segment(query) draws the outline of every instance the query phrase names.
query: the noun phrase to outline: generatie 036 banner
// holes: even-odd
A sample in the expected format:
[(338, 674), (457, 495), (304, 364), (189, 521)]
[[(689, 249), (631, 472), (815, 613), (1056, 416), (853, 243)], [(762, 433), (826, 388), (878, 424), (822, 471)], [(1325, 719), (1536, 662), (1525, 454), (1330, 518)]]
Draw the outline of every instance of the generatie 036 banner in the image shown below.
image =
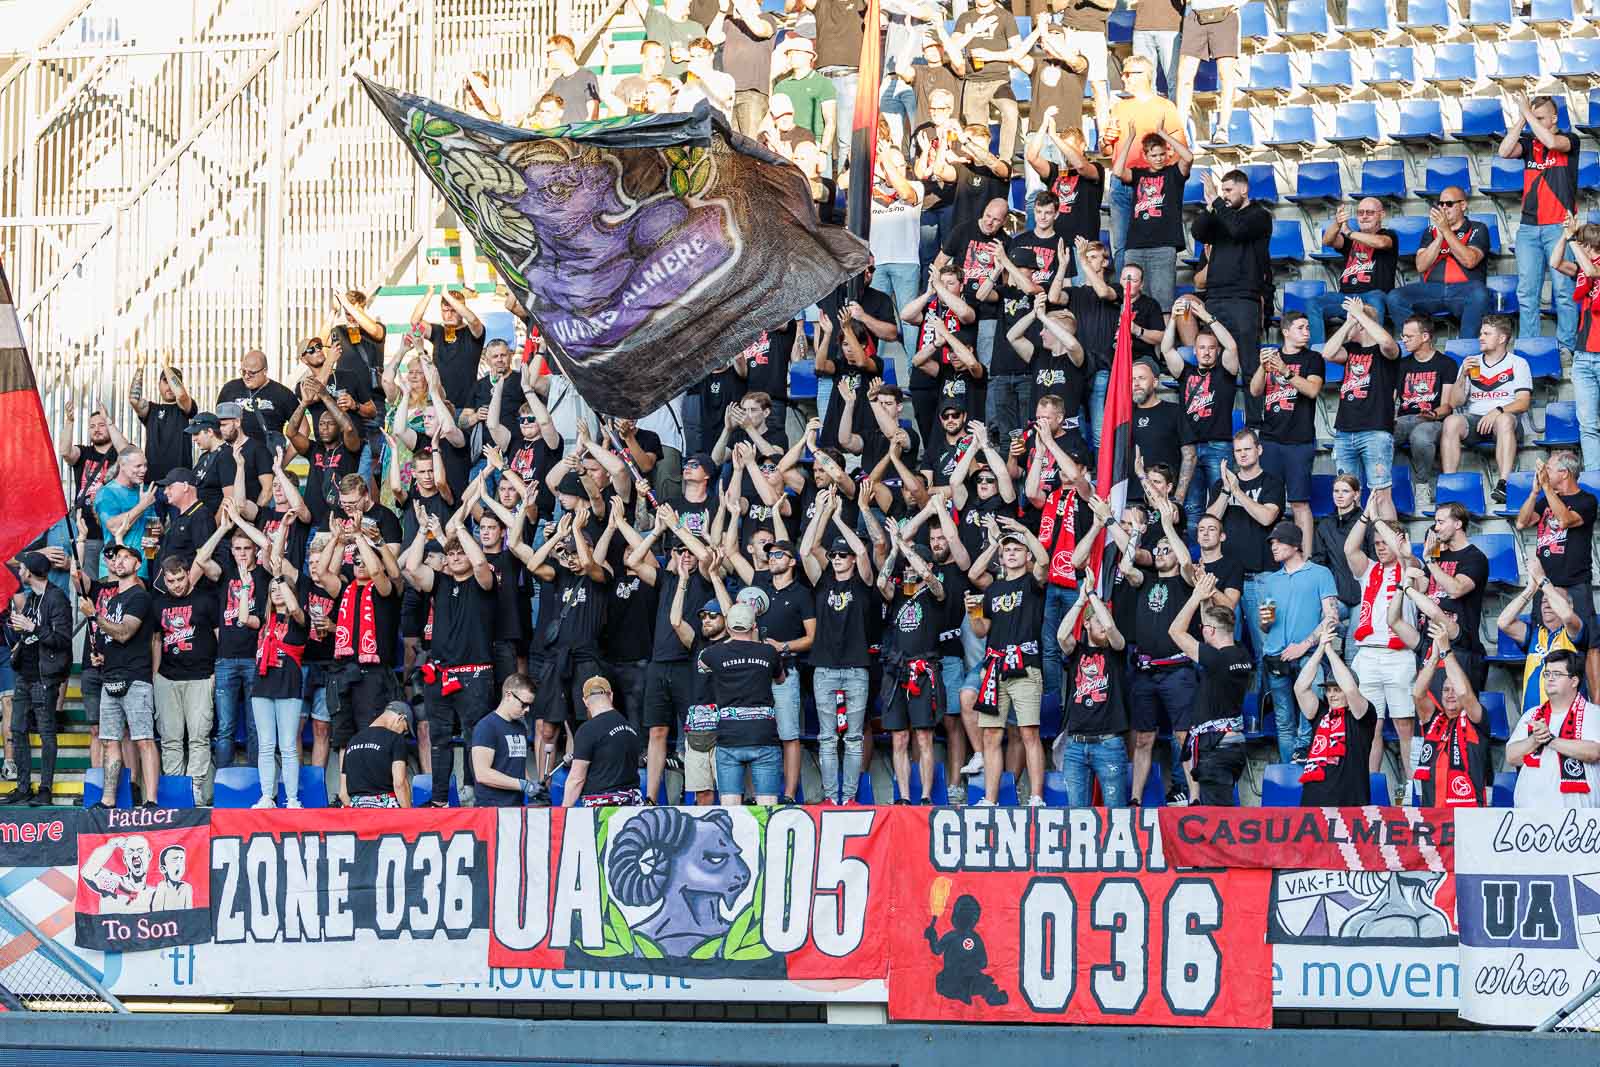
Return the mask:
[(1490, 809), (1457, 812), (1456, 874), (1461, 966), (1461, 1016), (1490, 1025), (1533, 1027), (1600, 977), (1600, 810)]

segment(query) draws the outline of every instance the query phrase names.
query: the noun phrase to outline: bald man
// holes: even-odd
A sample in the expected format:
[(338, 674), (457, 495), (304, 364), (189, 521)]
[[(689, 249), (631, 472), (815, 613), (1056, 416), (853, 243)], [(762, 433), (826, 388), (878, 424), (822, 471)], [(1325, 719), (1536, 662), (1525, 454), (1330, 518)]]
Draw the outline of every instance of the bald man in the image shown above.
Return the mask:
[(953, 262), (961, 274), (962, 298), (976, 310), (978, 327), (975, 353), (987, 373), (993, 349), (999, 311), (999, 291), (991, 286), (991, 299), (982, 301), (977, 298), (978, 291), (991, 276), (998, 276), (1000, 269), (1000, 255), (1006, 235), (1004, 229), (1009, 213), (1009, 203), (1002, 195), (988, 200), (978, 217), (963, 222), (958, 206), (956, 225), (933, 263), (935, 272), (946, 262)]
[(248, 437), (273, 445), (281, 443), (284, 424), (299, 404), (295, 394), (281, 383), (269, 377), (267, 356), (261, 350), (250, 350), (241, 359), (241, 376), (222, 385), (217, 397), (218, 405), (228, 402), (238, 403), (243, 410), (240, 427)]
[(1402, 323), (1413, 314), (1450, 315), (1460, 320), (1459, 338), (1476, 338), (1491, 301), (1485, 278), (1491, 241), (1485, 224), (1466, 218), (1467, 195), (1461, 188), (1451, 186), (1443, 191), (1436, 206), (1429, 211), (1430, 226), (1416, 255), (1416, 268), (1422, 279), (1394, 289), (1387, 298), (1390, 323)]
[(1326, 340), (1326, 318), (1343, 319), (1343, 300), (1355, 295), (1371, 308), (1379, 326), (1384, 322), (1387, 295), (1395, 286), (1398, 261), (1396, 235), (1384, 226), (1384, 206), (1377, 198), (1367, 197), (1357, 203), (1353, 220), (1349, 208), (1342, 204), (1322, 234), (1324, 244), (1344, 254), (1338, 290), (1315, 298), (1309, 302), (1307, 309), (1310, 326), (1310, 345), (1320, 349)]

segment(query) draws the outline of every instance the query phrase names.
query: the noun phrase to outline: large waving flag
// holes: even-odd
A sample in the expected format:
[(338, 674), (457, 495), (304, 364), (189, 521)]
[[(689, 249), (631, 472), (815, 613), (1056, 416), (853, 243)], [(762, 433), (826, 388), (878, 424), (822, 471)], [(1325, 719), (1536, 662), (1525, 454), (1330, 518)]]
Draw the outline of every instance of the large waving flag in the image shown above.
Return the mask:
[(595, 410), (620, 417), (641, 418), (737, 355), (764, 330), (781, 325), (866, 266), (866, 244), (840, 228), (820, 225), (805, 178), (792, 165), (736, 132), (703, 101), (692, 114), (637, 115), (532, 131), (497, 125), (362, 79), (367, 92), (535, 320), (543, 337), (543, 352)]
[[(1112, 365), (1110, 369), (1098, 459), (1097, 495), (1109, 502), (1112, 514), (1120, 518), (1126, 506), (1133, 454), (1132, 427), (1132, 301), (1124, 291)], [(1104, 552), (1106, 534), (1101, 530), (1089, 564), (1098, 578), (1096, 588), (1105, 596), (1113, 587), (1115, 561), (1113, 554)]]
[[(56, 464), (55, 450), (45, 417), (8, 280), (0, 264), (0, 425), (5, 429), (0, 435), (0, 563), (9, 560), (66, 514), (66, 504)], [(12, 572), (0, 565), (0, 596), (8, 597), (17, 587)]]
[[(870, 91), (858, 94), (853, 110), (849, 183), (846, 205), (846, 227), (852, 233), (864, 239), (869, 235), (880, 109), (878, 92)], [(858, 84), (862, 86), (879, 86), (882, 80), (882, 59), (879, 0), (869, 0), (863, 18), (864, 28), (858, 66)]]

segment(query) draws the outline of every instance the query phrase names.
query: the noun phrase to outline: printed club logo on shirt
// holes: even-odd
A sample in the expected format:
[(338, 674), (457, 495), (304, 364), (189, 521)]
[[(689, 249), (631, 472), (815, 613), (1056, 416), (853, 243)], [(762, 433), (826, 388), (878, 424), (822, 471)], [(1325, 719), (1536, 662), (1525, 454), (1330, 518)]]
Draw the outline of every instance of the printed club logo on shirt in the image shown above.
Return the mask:
[(1070, 213), (1073, 208), (1079, 191), (1080, 175), (1075, 171), (1069, 171), (1061, 174), (1052, 185), (1052, 192), (1058, 199), (1060, 213), (1064, 215)]
[(1022, 591), (1015, 591), (1006, 594), (990, 597), (990, 609), (992, 614), (1003, 614), (1012, 612), (1020, 608), (1022, 600)]
[(1346, 367), (1346, 374), (1341, 385), (1341, 400), (1362, 400), (1367, 398), (1371, 390), (1372, 378), (1372, 365), (1376, 353), (1349, 351)]
[(827, 601), (830, 610), (837, 612), (844, 612), (853, 600), (853, 593), (848, 590), (836, 590), (828, 594)]
[(1266, 411), (1277, 413), (1292, 413), (1298, 401), (1299, 394), (1297, 389), (1290, 383), (1293, 377), (1301, 373), (1301, 364), (1297, 363), (1290, 364), (1285, 363), (1287, 374), (1281, 375), (1274, 373), (1268, 375), (1269, 386), (1265, 398)]
[[(1432, 576), (1430, 571), (1430, 579), (1427, 593), (1428, 597), (1438, 603), (1445, 599), (1446, 594), (1436, 578)], [(1447, 576), (1454, 577), (1457, 569), (1457, 560), (1435, 560), (1436, 565)]]
[(1408, 373), (1403, 382), (1400, 401), (1401, 410), (1405, 412), (1416, 412), (1432, 407), (1433, 396), (1437, 387), (1438, 374), (1434, 371)]
[(1074, 682), (1073, 702), (1080, 705), (1091, 704), (1102, 704), (1107, 700), (1109, 683), (1104, 653), (1087, 653), (1080, 658)]
[(1542, 555), (1564, 556), (1569, 530), (1556, 519), (1552, 510), (1546, 506), (1541, 512), (1537, 528), (1537, 552)]
[(164, 608), (162, 616), (163, 652), (186, 652), (193, 650), (194, 627), (192, 617), (193, 605), (178, 605)]
[(1168, 602), (1169, 594), (1168, 587), (1164, 583), (1153, 585), (1147, 595), (1147, 606), (1150, 611), (1157, 614), (1163, 612)]
[(1135, 217), (1146, 220), (1160, 219), (1163, 215), (1164, 195), (1167, 180), (1165, 175), (1145, 175), (1140, 177), (1137, 185), (1133, 210)]
[(924, 611), (919, 599), (914, 599), (906, 602), (900, 609), (896, 617), (896, 624), (900, 632), (909, 634), (917, 631), (922, 624)]
[(1191, 421), (1199, 422), (1211, 419), (1216, 397), (1210, 374), (1194, 374), (1187, 378), (1185, 384), (1185, 396), (1186, 412)]
[(966, 248), (962, 268), (963, 283), (980, 283), (995, 267), (998, 242), (969, 241)]
[(1356, 284), (1368, 284), (1372, 283), (1375, 264), (1375, 258), (1373, 250), (1367, 246), (1350, 240), (1350, 248), (1340, 279), (1341, 285)]

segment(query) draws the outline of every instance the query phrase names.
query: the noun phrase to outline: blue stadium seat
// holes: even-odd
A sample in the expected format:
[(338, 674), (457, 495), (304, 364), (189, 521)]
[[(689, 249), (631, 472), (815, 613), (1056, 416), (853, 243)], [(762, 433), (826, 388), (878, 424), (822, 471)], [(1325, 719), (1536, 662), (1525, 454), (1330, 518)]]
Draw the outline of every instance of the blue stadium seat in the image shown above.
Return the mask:
[[(1015, 776), (1010, 772), (1003, 772), (999, 783), (999, 806), (1018, 806), (1018, 797)], [(982, 776), (976, 776), (976, 780), (967, 782), (967, 803), (969, 806), (982, 802), (984, 795)]]
[(1252, 741), (1267, 737), (1276, 737), (1276, 722), (1270, 716), (1263, 720), (1261, 713), (1261, 697), (1259, 691), (1253, 689), (1245, 695), (1242, 711), (1247, 739)]
[(1463, 505), (1472, 516), (1481, 516), (1487, 513), (1486, 493), (1482, 478), (1477, 472), (1458, 471), (1450, 474), (1440, 473), (1437, 478), (1435, 490), (1435, 505), (1453, 502)]
[(1056, 692), (1045, 692), (1041, 700), (1039, 731), (1042, 739), (1052, 740), (1061, 733), (1064, 718), (1060, 694)]
[[(1065, 775), (1061, 772), (1051, 770), (1046, 773), (1042, 793), (1046, 805), (1050, 807), (1066, 807), (1068, 803), (1068, 796)], [(981, 800), (981, 789), (979, 795)]]
[(1246, 164), (1241, 168), (1248, 177), (1250, 199), (1267, 204), (1277, 205), (1279, 198), (1275, 169), (1271, 164)]
[(1369, 773), (1369, 800), (1371, 804), (1381, 807), (1392, 806), (1393, 802), (1393, 797), (1389, 787), (1387, 776), (1382, 771)]
[[(1454, 135), (1457, 141), (1484, 145), (1497, 144), (1506, 134), (1505, 116), (1499, 97), (1480, 97), (1462, 99), (1461, 125)], [(1514, 162), (1520, 170), (1521, 160), (1500, 160), (1496, 156), (1494, 162)]]
[(1300, 83), (1301, 87), (1314, 95), (1329, 99), (1343, 99), (1353, 91), (1356, 84), (1352, 59), (1352, 53), (1348, 50), (1335, 49), (1315, 52), (1311, 55), (1308, 74)]
[(1262, 0), (1244, 5), (1240, 12), (1241, 27), (1240, 32), (1242, 47), (1247, 51), (1259, 50), (1269, 42), (1273, 32), (1266, 3)]
[[(412, 791), (413, 807), (422, 807), (431, 802), (433, 784), (432, 775), (419, 773), (412, 777)], [(563, 767), (552, 776), (552, 796), (556, 804), (560, 803), (560, 790), (565, 788), (566, 771)], [(459, 794), (456, 781), (453, 774), (447, 786), (447, 800), (449, 808), (459, 807)]]
[(1249, 76), (1241, 90), (1246, 97), (1259, 104), (1277, 104), (1294, 92), (1294, 81), (1290, 68), (1288, 53), (1263, 52), (1254, 56), (1249, 60)]
[(1496, 772), (1492, 786), (1492, 808), (1514, 808), (1514, 795), (1518, 771), (1514, 770)]
[[(1397, 512), (1403, 516), (1415, 514), (1415, 494), (1411, 467), (1407, 465), (1395, 464), (1391, 470), (1392, 483), (1391, 490), (1391, 498)], [(1363, 507), (1367, 493), (1363, 491)]]
[(1346, 258), (1345, 254), (1324, 243), (1315, 251), (1310, 254), (1310, 258), (1329, 267), (1342, 266)]
[(1490, 737), (1494, 740), (1503, 742), (1509, 738), (1510, 728), (1505, 694), (1500, 691), (1489, 691), (1480, 695), (1480, 702), (1483, 707), (1485, 720)]
[(1600, 471), (1584, 471), (1579, 474), (1578, 481), (1581, 488), (1595, 495), (1600, 495)]
[[(1594, 85), (1600, 78), (1600, 39), (1573, 37), (1562, 41), (1560, 48), (1561, 62), (1553, 77), (1564, 82), (1569, 89), (1581, 91)], [(1591, 97), (1591, 121), (1594, 114)]]
[(1487, 196), (1497, 199), (1520, 199), (1523, 194), (1523, 183), (1524, 165), (1520, 159), (1506, 159), (1495, 156), (1490, 161), (1490, 178), (1481, 190)]
[(1299, 263), (1306, 258), (1303, 228), (1298, 220), (1275, 219), (1269, 246), (1270, 257), (1275, 264)]
[(1562, 369), (1557, 338), (1550, 336), (1521, 338), (1514, 342), (1513, 350), (1528, 362), (1531, 375), (1536, 380), (1559, 381), (1562, 377)]
[[(667, 782), (667, 775), (663, 773), (658, 784), (657, 796), (653, 799), (653, 803), (664, 806), (670, 803)], [(648, 769), (640, 769), (639, 774), (639, 782), (638, 787), (642, 796), (647, 795)]]
[(1487, 231), (1490, 247), (1489, 255), (1494, 256), (1500, 255), (1501, 249), (1499, 219), (1497, 214), (1487, 213), (1468, 213), (1468, 219), (1482, 223)]
[(1307, 151), (1315, 148), (1320, 139), (1319, 128), (1313, 108), (1304, 104), (1279, 108), (1274, 115), (1271, 136), (1262, 140), (1264, 145), (1281, 150), (1292, 149)]
[(1482, 351), (1477, 338), (1456, 338), (1446, 342), (1444, 348), (1445, 354), (1449, 356), (1459, 365), (1468, 357), (1477, 355)]
[(1545, 405), (1545, 416), (1544, 433), (1537, 443), (1540, 447), (1550, 448), (1575, 446), (1579, 443), (1579, 427), (1574, 401), (1551, 401)]
[[(936, 760), (934, 767), (933, 784), (931, 796), (934, 806), (945, 806), (949, 805), (949, 793), (945, 767), (942, 761)], [(910, 769), (912, 799), (919, 802), (923, 795), (919, 764), (913, 759)], [(897, 777), (894, 781), (894, 798), (897, 802), (901, 798)]]
[(219, 808), (251, 808), (261, 797), (261, 783), (257, 767), (229, 766), (216, 769), (213, 793), (213, 806)]
[(1200, 207), (1205, 205), (1204, 182), (1199, 172), (1193, 172), (1185, 182), (1183, 202), (1186, 207)]
[(1382, 40), (1390, 34), (1392, 22), (1388, 0), (1349, 0), (1345, 22), (1338, 28), (1346, 38), (1369, 46)]
[[(1249, 108), (1235, 108), (1231, 118), (1229, 128), (1226, 132), (1226, 139), (1219, 143), (1221, 147), (1240, 149), (1253, 148), (1256, 144), (1256, 136)], [(1218, 143), (1213, 141), (1213, 149), (1218, 148)]]
[(1579, 132), (1591, 137), (1600, 137), (1600, 89), (1591, 89), (1586, 96), (1586, 121), (1581, 123), (1574, 122), (1574, 128)]
[(866, 806), (875, 806), (875, 801), (870, 771), (863, 771), (858, 780), (858, 787), (854, 802), (859, 805)]
[(1492, 312), (1499, 314), (1515, 314), (1518, 309), (1517, 285), (1518, 280), (1516, 275), (1489, 275), (1486, 279), (1486, 285), (1490, 292)]
[(1401, 201), (1407, 198), (1407, 186), (1405, 161), (1401, 159), (1368, 159), (1362, 167), (1359, 186), (1354, 195), (1358, 197), (1373, 197), (1381, 199)]
[(817, 380), (814, 360), (803, 360), (791, 363), (789, 373), (789, 383), (790, 397), (797, 400), (804, 399), (817, 399)]
[(1480, 533), (1473, 538), (1473, 543), (1477, 545), (1489, 559), (1489, 582), (1514, 588), (1522, 584), (1517, 556), (1516, 535), (1507, 533)]
[[(327, 808), (329, 800), (325, 778), (324, 769), (307, 763), (302, 763), (299, 769), (299, 800), (303, 808)], [(280, 781), (277, 787), (276, 800), (279, 807), (285, 807), (287, 796), (285, 785)]]
[(1119, 5), (1117, 9), (1113, 11), (1108, 21), (1107, 34), (1108, 42), (1113, 45), (1126, 45), (1132, 42), (1134, 19), (1134, 12), (1124, 9)]
[(1441, 156), (1428, 159), (1424, 167), (1424, 181), (1419, 193), (1430, 199), (1437, 199), (1447, 187), (1459, 187), (1470, 194), (1472, 188), (1469, 158), (1464, 156)]
[(1326, 0), (1289, 0), (1284, 13), (1284, 25), (1280, 37), (1294, 47), (1300, 49), (1319, 49), (1324, 46), (1332, 28)]
[(1422, 41), (1437, 41), (1450, 33), (1455, 17), (1448, 0), (1410, 0), (1406, 6), (1408, 19), (1399, 26), (1414, 39)]
[(1398, 254), (1402, 257), (1414, 257), (1421, 245), (1422, 238), (1431, 223), (1427, 216), (1412, 216), (1403, 215), (1386, 218), (1385, 223), (1396, 236), (1396, 246)]
[(1495, 48), (1497, 63), (1496, 69), (1487, 76), (1503, 87), (1515, 87), (1538, 81), (1541, 75), (1539, 48), (1537, 41), (1523, 41), (1509, 40), (1498, 43)]
[(1289, 763), (1268, 764), (1264, 769), (1261, 792), (1261, 807), (1300, 807), (1302, 788), (1299, 779), (1305, 768), (1297, 764)]
[(1323, 295), (1327, 290), (1326, 283), (1320, 280), (1293, 279), (1284, 282), (1282, 292), (1282, 312), (1300, 311), (1306, 312), (1311, 299)]
[(177, 775), (162, 775), (158, 781), (157, 802), (159, 807), (165, 809), (186, 809), (195, 807), (194, 790), (194, 779), (187, 776)]
[(1577, 184), (1580, 192), (1592, 192), (1600, 190), (1600, 154), (1594, 151), (1580, 150)]
[(1350, 151), (1367, 151), (1383, 139), (1375, 103), (1354, 101), (1340, 104), (1335, 113), (1335, 129), (1326, 139)]
[(1507, 500), (1496, 510), (1496, 514), (1514, 516), (1533, 489), (1534, 479), (1534, 471), (1514, 471), (1506, 478)]
[(1569, 35), (1577, 28), (1580, 21), (1574, 0), (1532, 0), (1529, 15), (1524, 21), (1538, 33), (1553, 35)]
[(1414, 87), (1416, 80), (1415, 55), (1413, 49), (1408, 46), (1374, 48), (1372, 59), (1373, 65), (1371, 75), (1365, 80), (1368, 88), (1380, 93), (1396, 97), (1409, 94)]
[(1334, 514), (1335, 510), (1331, 491), (1335, 475), (1329, 474), (1314, 474), (1312, 476), (1310, 503), (1314, 519), (1319, 519)]
[(1400, 102), (1398, 126), (1392, 135), (1394, 140), (1408, 144), (1439, 144), (1445, 139), (1439, 100), (1408, 100)]
[[(1433, 71), (1424, 79), (1431, 85), (1437, 88), (1458, 93), (1470, 88), (1477, 79), (1477, 65), (1475, 48), (1471, 43), (1438, 45), (1433, 51)], [(1500, 100), (1496, 98), (1473, 98), (1462, 100), (1463, 110), (1470, 104), (1491, 103), (1498, 114), (1501, 109)]]
[[(1526, 655), (1511, 638), (1502, 630), (1497, 630), (1495, 650), (1485, 657), (1488, 663), (1509, 666), (1522, 666), (1525, 662)], [(1524, 625), (1530, 623), (1530, 615), (1524, 614), (1519, 617)], [(1531, 474), (1533, 472), (1517, 472)]]
[[(84, 808), (90, 808), (102, 802), (104, 789), (104, 768), (92, 767), (84, 771), (82, 803)], [(131, 783), (131, 773), (128, 767), (123, 767), (120, 772), (116, 794), (115, 807), (122, 809), (131, 809), (133, 805)]]
[(1474, 36), (1486, 38), (1501, 38), (1515, 28), (1513, 0), (1471, 0), (1470, 13), (1459, 18), (1459, 24), (1470, 31)]
[(1294, 193), (1288, 195), (1284, 198), (1299, 204), (1330, 203), (1343, 199), (1342, 176), (1337, 161), (1309, 161), (1301, 164), (1298, 169)]
[(1009, 204), (1012, 211), (1025, 212), (1027, 208), (1026, 191), (1026, 182), (1020, 173), (1011, 178), (1009, 185)]

